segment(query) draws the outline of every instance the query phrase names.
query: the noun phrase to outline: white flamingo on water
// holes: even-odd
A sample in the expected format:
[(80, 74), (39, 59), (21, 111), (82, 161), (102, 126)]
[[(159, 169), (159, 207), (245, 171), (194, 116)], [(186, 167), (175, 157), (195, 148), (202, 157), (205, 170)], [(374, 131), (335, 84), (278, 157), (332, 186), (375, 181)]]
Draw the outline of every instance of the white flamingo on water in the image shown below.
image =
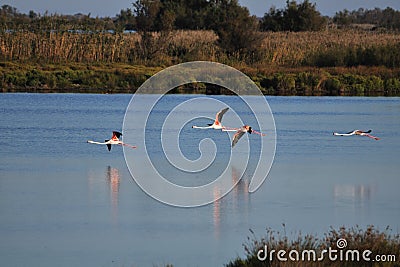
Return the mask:
[(254, 133), (259, 135), (261, 136), (265, 136), (265, 134), (259, 132), (252, 129), (252, 127), (247, 125), (245, 125), (240, 128), (236, 130), (238, 131), (234, 134), (231, 147), (233, 148), (242, 136), (247, 132), (250, 134)]
[(378, 140), (380, 140), (380, 138), (370, 135), (369, 132), (370, 134), (372, 130), (365, 131), (357, 130), (353, 130), (353, 131), (346, 133), (340, 133), (334, 132), (333, 135), (338, 136), (351, 136), (353, 135), (366, 136), (373, 139)]
[(229, 110), (229, 107), (228, 107), (221, 110), (217, 113), (214, 121), (213, 124), (208, 124), (208, 126), (192, 126), (192, 128), (199, 129), (212, 129), (228, 131), (235, 131), (238, 129), (226, 127), (221, 124), (222, 118), (225, 113)]
[(122, 136), (122, 133), (115, 131), (113, 131), (113, 134), (111, 139), (110, 140), (106, 140), (103, 142), (99, 142), (88, 140), (87, 143), (102, 145), (107, 145), (108, 151), (110, 151), (112, 145), (118, 145), (125, 146), (133, 148), (136, 148), (136, 146), (134, 146), (124, 143), (118, 139)]

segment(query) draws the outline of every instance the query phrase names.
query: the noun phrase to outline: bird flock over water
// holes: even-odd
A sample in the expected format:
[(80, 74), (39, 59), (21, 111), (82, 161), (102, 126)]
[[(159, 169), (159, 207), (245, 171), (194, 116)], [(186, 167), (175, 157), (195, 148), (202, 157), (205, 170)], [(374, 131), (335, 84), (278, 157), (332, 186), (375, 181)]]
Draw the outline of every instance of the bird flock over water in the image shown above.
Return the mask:
[[(252, 127), (248, 125), (244, 125), (238, 128), (223, 126), (221, 122), (224, 114), (230, 109), (227, 107), (218, 112), (213, 123), (206, 126), (199, 126), (193, 125), (192, 128), (195, 129), (209, 129), (220, 130), (226, 132), (235, 132), (232, 139), (231, 145), (232, 149), (238, 142), (242, 136), (246, 133), (252, 134), (253, 133), (261, 136), (265, 136), (266, 134), (256, 131)], [(132, 145), (124, 143), (120, 139), (122, 133), (117, 131), (113, 131), (111, 139), (100, 142), (89, 140), (88, 139), (87, 143), (102, 145), (106, 145), (110, 152), (112, 145), (117, 145), (129, 147), (133, 149), (137, 147)], [(380, 138), (370, 134), (372, 130), (365, 131), (359, 130), (355, 130), (345, 133), (332, 132), (334, 136), (350, 136), (354, 135), (359, 136), (365, 136), (375, 140), (380, 140)]]

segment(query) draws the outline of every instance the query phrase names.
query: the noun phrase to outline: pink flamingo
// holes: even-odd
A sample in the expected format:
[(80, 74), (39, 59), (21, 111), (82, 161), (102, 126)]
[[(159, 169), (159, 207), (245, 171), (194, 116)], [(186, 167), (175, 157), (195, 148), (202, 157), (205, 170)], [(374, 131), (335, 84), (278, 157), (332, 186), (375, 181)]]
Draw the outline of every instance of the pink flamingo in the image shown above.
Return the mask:
[(373, 139), (378, 140), (380, 140), (380, 138), (370, 135), (369, 132), (370, 134), (372, 130), (367, 131), (356, 130), (346, 133), (338, 133), (334, 132), (333, 135), (338, 136), (351, 136), (353, 135), (366, 136)]
[(134, 146), (124, 143), (118, 139), (122, 136), (122, 133), (115, 131), (113, 131), (113, 134), (111, 139), (110, 140), (106, 140), (103, 142), (99, 142), (88, 140), (87, 143), (103, 145), (107, 145), (108, 150), (110, 151), (112, 145), (117, 145), (126, 146), (132, 148), (136, 148), (136, 146)]

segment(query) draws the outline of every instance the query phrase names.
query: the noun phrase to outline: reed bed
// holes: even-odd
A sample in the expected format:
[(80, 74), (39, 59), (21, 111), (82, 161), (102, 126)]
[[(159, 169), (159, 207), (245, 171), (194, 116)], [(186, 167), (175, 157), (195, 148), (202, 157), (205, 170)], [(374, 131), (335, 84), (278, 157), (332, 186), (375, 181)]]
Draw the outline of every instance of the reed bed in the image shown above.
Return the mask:
[(371, 32), (351, 30), (328, 30), (330, 31), (312, 32), (269, 32), (263, 33), (263, 42), (262, 47), (267, 53), (266, 60), (262, 62), (280, 66), (298, 66), (302, 64), (306, 58), (317, 53), (325, 52), (331, 49), (342, 49), (358, 47), (363, 48), (374, 46), (381, 46), (392, 45), (400, 43), (400, 34), (396, 33), (375, 32)]
[[(262, 44), (253, 54), (238, 53), (225, 53), (218, 44), (218, 36), (212, 31), (178, 31), (143, 33), (124, 33), (92, 32), (80, 33), (68, 31), (56, 32), (0, 31), (0, 84), (3, 92), (33, 90), (40, 88), (48, 91), (67, 90), (82, 91), (103, 88), (100, 92), (134, 92), (148, 76), (154, 74), (155, 70), (179, 63), (198, 60), (220, 62), (236, 68), (248, 75), (260, 88), (264, 94), (283, 95), (317, 95), (400, 96), (400, 34), (389, 32), (369, 32), (357, 30), (330, 30), (319, 32), (272, 32), (260, 33), (263, 39)], [(139, 66), (140, 71), (125, 66)]]
[(183, 59), (188, 56), (205, 60), (215, 57), (216, 47), (214, 43), (217, 38), (215, 34), (211, 31), (180, 31), (170, 32), (166, 34), (156, 33), (151, 34), (151, 42), (145, 44), (141, 35), (137, 33), (122, 34), (102, 33), (82, 33), (64, 32), (36, 33), (20, 31), (14, 32), (0, 32), (0, 57), (2, 60), (21, 61), (29, 61), (33, 60), (41, 62), (107, 62), (142, 63), (145, 56), (143, 50), (152, 51), (151, 53), (158, 52), (158, 57), (167, 57), (171, 61), (175, 58), (182, 57)]
[[(145, 43), (141, 35), (137, 33), (122, 34), (102, 33), (88, 33), (60, 32), (35, 33), (22, 31), (6, 32), (0, 32), (0, 59), (5, 60), (52, 62), (119, 62), (135, 64), (142, 64), (147, 56), (146, 52), (154, 55), (151, 60), (156, 61), (162, 58), (162, 62), (167, 65), (193, 60), (225, 61), (226, 57), (216, 44), (218, 37), (213, 31), (184, 31), (180, 30), (169, 32), (165, 34), (157, 33), (152, 33), (150, 42)], [(260, 50), (264, 56), (253, 64), (258, 65), (291, 66), (303, 65), (305, 59), (316, 53), (320, 53), (332, 49), (343, 49), (351, 47), (358, 47), (365, 48), (373, 46), (382, 46), (400, 43), (400, 34), (393, 33), (340, 30), (331, 30), (320, 32), (272, 32), (262, 33), (263, 41)]]

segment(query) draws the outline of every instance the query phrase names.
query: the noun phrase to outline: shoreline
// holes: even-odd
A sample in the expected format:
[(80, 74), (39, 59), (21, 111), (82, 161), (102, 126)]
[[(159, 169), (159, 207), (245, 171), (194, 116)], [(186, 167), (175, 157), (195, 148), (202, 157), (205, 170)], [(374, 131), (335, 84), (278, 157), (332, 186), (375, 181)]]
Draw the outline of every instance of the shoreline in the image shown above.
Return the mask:
[[(150, 77), (168, 66), (153, 67), (123, 63), (60, 63), (56, 64), (17, 62), (1, 62), (0, 69), (3, 74), (0, 78), (1, 93), (82, 93), (105, 94), (132, 94)], [(400, 69), (391, 69), (384, 67), (369, 67), (361, 66), (357, 67), (315, 68), (308, 67), (288, 68), (278, 67), (274, 69), (269, 66), (264, 67), (234, 67), (248, 76), (260, 89), (264, 95), (285, 96), (383, 96), (396, 97), (400, 96)], [(172, 89), (169, 93), (178, 94), (232, 95), (232, 92), (227, 89), (204, 83), (193, 83)]]

